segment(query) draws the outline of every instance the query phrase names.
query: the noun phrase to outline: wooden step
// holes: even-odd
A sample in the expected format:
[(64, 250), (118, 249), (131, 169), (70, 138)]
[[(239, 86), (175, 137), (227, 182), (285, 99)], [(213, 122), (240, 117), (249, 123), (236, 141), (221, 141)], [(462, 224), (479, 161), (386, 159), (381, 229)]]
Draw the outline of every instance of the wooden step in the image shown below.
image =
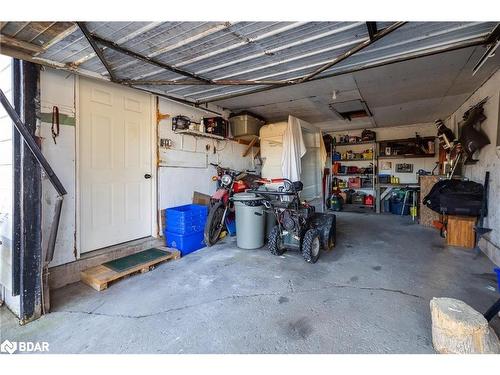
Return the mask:
[(166, 255), (144, 263), (139, 264), (121, 272), (117, 272), (103, 265), (95, 266), (80, 272), (81, 281), (98, 291), (101, 291), (107, 288), (110, 283), (137, 273), (144, 273), (149, 271), (159, 264), (167, 261), (179, 259), (181, 255), (179, 251), (173, 249), (169, 249)]

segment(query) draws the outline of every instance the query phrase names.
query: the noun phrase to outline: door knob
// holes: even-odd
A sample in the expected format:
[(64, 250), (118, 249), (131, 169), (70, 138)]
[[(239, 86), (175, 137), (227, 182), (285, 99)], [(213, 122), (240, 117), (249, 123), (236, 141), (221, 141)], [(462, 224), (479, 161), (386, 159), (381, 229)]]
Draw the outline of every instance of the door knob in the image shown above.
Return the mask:
[(152, 177), (151, 174), (145, 174), (144, 177), (146, 179), (150, 179)]

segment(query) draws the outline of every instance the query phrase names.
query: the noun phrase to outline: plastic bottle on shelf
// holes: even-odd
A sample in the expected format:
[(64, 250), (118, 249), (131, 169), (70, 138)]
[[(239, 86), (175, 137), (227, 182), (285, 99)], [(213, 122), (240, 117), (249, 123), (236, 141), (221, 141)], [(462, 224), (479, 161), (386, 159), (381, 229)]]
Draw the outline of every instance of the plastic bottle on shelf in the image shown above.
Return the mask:
[(204, 119), (205, 118), (201, 117), (199, 128), (199, 131), (203, 133), (205, 132), (205, 128)]

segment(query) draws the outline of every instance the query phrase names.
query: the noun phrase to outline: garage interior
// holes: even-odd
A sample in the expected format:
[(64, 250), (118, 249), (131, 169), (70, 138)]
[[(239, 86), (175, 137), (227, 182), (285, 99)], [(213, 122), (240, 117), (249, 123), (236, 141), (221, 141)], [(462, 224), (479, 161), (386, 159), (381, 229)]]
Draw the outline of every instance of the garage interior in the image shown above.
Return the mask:
[[(500, 57), (495, 51), (500, 43), (499, 22), (362, 22), (0, 22), (0, 85), (3, 95), (0, 119), (0, 341), (48, 341), (54, 353), (421, 353), (466, 352), (499, 353), (500, 255)], [(443, 320), (466, 319), (437, 311), (443, 303), (450, 312), (458, 305), (481, 324), (481, 345), (462, 343), (478, 330), (442, 333)], [(454, 188), (453, 204), (434, 206), (439, 186)]]

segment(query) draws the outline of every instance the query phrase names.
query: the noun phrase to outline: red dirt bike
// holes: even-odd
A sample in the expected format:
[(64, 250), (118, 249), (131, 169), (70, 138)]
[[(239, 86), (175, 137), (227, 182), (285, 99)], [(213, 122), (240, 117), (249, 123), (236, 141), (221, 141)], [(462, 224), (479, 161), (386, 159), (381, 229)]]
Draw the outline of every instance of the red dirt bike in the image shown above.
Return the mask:
[(238, 171), (227, 168), (223, 168), (216, 164), (211, 164), (217, 168), (217, 175), (212, 177), (212, 181), (218, 181), (218, 188), (211, 198), (211, 205), (205, 226), (204, 233), (204, 238), (206, 246), (212, 246), (217, 242), (224, 227), (229, 213), (234, 212), (234, 205), (230, 199), (234, 194), (243, 192), (255, 186), (255, 181), (259, 181), (260, 177), (250, 174), (249, 171)]

